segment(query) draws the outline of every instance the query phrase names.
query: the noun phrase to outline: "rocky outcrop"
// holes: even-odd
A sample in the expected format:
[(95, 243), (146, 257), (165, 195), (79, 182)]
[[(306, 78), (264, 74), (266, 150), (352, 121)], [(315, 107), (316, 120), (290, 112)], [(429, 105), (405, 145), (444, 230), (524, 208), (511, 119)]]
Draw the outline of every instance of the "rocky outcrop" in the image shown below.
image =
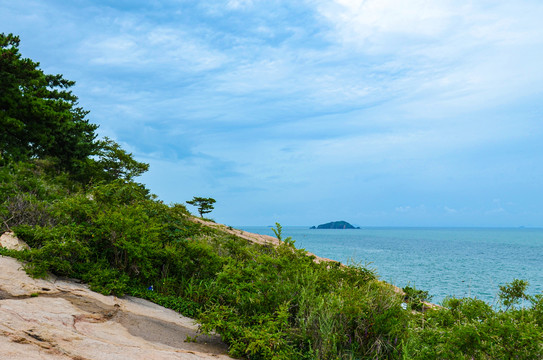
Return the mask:
[[(52, 277), (46, 280), (30, 278), (22, 269), (22, 264), (12, 258), (0, 256), (0, 358), (6, 360), (25, 360), (29, 359), (60, 360), (68, 359), (73, 360), (114, 360), (139, 359), (143, 360), (206, 359), (231, 359), (226, 355), (227, 349), (218, 336), (197, 336), (197, 326), (192, 319), (184, 317), (173, 311), (144, 300), (130, 297), (122, 298), (106, 296), (90, 291), (85, 285), (72, 281), (59, 279)], [(197, 341), (184, 341), (197, 337)]]
[(0, 247), (6, 248), (9, 249), (20, 250), (29, 249), (28, 245), (25, 242), (18, 239), (13, 232), (9, 231), (4, 233), (0, 236)]
[(331, 222), (324, 224), (318, 225), (317, 227), (313, 226), (312, 225), (311, 229), (358, 229), (360, 228), (356, 228), (347, 222), (345, 221), (333, 221), (335, 222)]

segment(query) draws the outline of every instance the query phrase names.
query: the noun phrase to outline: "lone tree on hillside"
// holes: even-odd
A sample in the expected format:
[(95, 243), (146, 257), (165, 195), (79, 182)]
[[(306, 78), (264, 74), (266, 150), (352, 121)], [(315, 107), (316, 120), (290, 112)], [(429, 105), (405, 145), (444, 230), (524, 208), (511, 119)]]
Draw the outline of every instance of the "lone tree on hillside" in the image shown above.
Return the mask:
[(212, 198), (197, 197), (193, 197), (193, 199), (185, 202), (191, 205), (196, 206), (198, 207), (198, 211), (201, 217), (203, 218), (203, 214), (210, 213), (214, 208), (213, 204), (217, 201), (216, 200)]

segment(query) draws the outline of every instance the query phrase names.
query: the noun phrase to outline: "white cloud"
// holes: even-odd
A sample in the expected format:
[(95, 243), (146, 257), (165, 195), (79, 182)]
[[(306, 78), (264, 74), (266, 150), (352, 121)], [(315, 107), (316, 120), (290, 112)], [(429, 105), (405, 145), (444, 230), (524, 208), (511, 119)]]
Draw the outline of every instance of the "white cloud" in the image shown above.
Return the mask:
[(445, 206), (444, 209), (446, 213), (450, 214), (454, 214), (458, 213), (458, 209), (457, 211), (456, 209)]
[(199, 72), (211, 70), (219, 67), (229, 60), (219, 50), (211, 48), (203, 41), (194, 35), (183, 30), (151, 24), (132, 24), (128, 21), (123, 24), (121, 34), (115, 35), (109, 32), (98, 34), (93, 34), (85, 40), (80, 48), (80, 52), (89, 59), (90, 63), (105, 66), (136, 68), (150, 70), (157, 72), (167, 72), (171, 75), (176, 73)]
[[(314, 0), (298, 2), (242, 0), (191, 2), (170, 1), (121, 6), (83, 0), (77, 7), (57, 0), (49, 2), (1, 0), (0, 21), (15, 32), (22, 31), (24, 54), (78, 82), (76, 90), (92, 121), (101, 124), (100, 132), (121, 141), (127, 148), (155, 164), (145, 179), (165, 197), (189, 198), (196, 192), (215, 192), (239, 204), (252, 202), (250, 213), (281, 214), (287, 207), (303, 214), (349, 209), (350, 213), (379, 213), (379, 222), (385, 224), (396, 215), (403, 218), (438, 214), (456, 219), (468, 209), (511, 209), (488, 201), (499, 195), (534, 210), (541, 199), (526, 192), (537, 193), (542, 128), (540, 95), (543, 91), (543, 23), (543, 4), (538, 1), (398, 0)], [(427, 204), (426, 212), (413, 206), (397, 204)]]
[(399, 213), (422, 213), (426, 212), (426, 206), (421, 204), (422, 205), (415, 206), (411, 206), (407, 205), (403, 206), (399, 206), (395, 208), (395, 211)]
[(447, 28), (451, 18), (458, 10), (451, 1), (438, 1), (416, 0), (407, 2), (399, 0), (336, 0), (336, 6), (328, 4), (321, 8), (323, 15), (335, 23), (340, 31), (344, 41), (366, 42), (376, 35), (389, 33), (394, 34), (402, 34), (402, 36), (422, 36), (432, 38), (437, 36)]
[[(438, 96), (472, 102), (480, 105), (494, 101), (510, 101), (522, 96), (537, 86), (541, 92), (543, 75), (538, 66), (543, 61), (543, 24), (539, 20), (543, 15), (543, 4), (528, 1), (508, 2), (491, 2), (451, 1), (445, 0), (431, 1), (419, 0), (407, 2), (399, 0), (337, 0), (322, 2), (319, 8), (324, 17), (333, 25), (328, 35), (329, 40), (338, 46), (337, 51), (351, 57), (357, 54), (361, 57), (380, 59), (386, 64), (392, 64), (382, 82), (372, 84), (427, 98)], [(381, 68), (375, 65), (368, 71), (377, 72)]]
[[(400, 0), (336, 0), (321, 2), (319, 9), (322, 15), (334, 25), (335, 35), (340, 41), (355, 45), (375, 46), (395, 53), (406, 47), (424, 49), (442, 48), (441, 44), (452, 41), (457, 50), (468, 48), (476, 44), (489, 43), (512, 43), (539, 41), (536, 30), (540, 28), (536, 20), (543, 10), (542, 4), (532, 1), (518, 1), (513, 4), (509, 1), (487, 2), (440, 0), (415, 0), (407, 2)], [(386, 40), (382, 46), (376, 43)]]
[(227, 4), (227, 7), (231, 9), (238, 9), (248, 7), (253, 5), (253, 0), (229, 0)]

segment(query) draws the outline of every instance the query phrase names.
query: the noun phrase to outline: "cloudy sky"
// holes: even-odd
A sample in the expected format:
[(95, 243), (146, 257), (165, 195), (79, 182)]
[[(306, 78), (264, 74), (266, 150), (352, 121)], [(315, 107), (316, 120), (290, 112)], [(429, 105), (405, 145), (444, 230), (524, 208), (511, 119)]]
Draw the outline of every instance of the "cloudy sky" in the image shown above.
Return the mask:
[(543, 226), (543, 3), (539, 0), (179, 0), (17, 0), (0, 0), (0, 32), (20, 35), (22, 55), (39, 62), (46, 73), (60, 73), (77, 84), (74, 90), (101, 135), (116, 139), (139, 160), (150, 163), (150, 171), (139, 179), (167, 203), (183, 202), (195, 196), (213, 197), (218, 201), (211, 217), (229, 225), (314, 225), (334, 220), (345, 220), (360, 226)]

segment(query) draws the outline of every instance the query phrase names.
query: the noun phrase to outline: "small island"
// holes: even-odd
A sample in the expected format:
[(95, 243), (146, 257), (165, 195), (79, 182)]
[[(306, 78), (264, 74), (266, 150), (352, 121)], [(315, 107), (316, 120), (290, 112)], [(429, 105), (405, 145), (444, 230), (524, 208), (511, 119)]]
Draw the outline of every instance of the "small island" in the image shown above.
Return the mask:
[(318, 225), (317, 227), (313, 226), (309, 228), (311, 229), (360, 229), (360, 227), (355, 227), (345, 221), (333, 221), (335, 222), (331, 222), (324, 224)]

